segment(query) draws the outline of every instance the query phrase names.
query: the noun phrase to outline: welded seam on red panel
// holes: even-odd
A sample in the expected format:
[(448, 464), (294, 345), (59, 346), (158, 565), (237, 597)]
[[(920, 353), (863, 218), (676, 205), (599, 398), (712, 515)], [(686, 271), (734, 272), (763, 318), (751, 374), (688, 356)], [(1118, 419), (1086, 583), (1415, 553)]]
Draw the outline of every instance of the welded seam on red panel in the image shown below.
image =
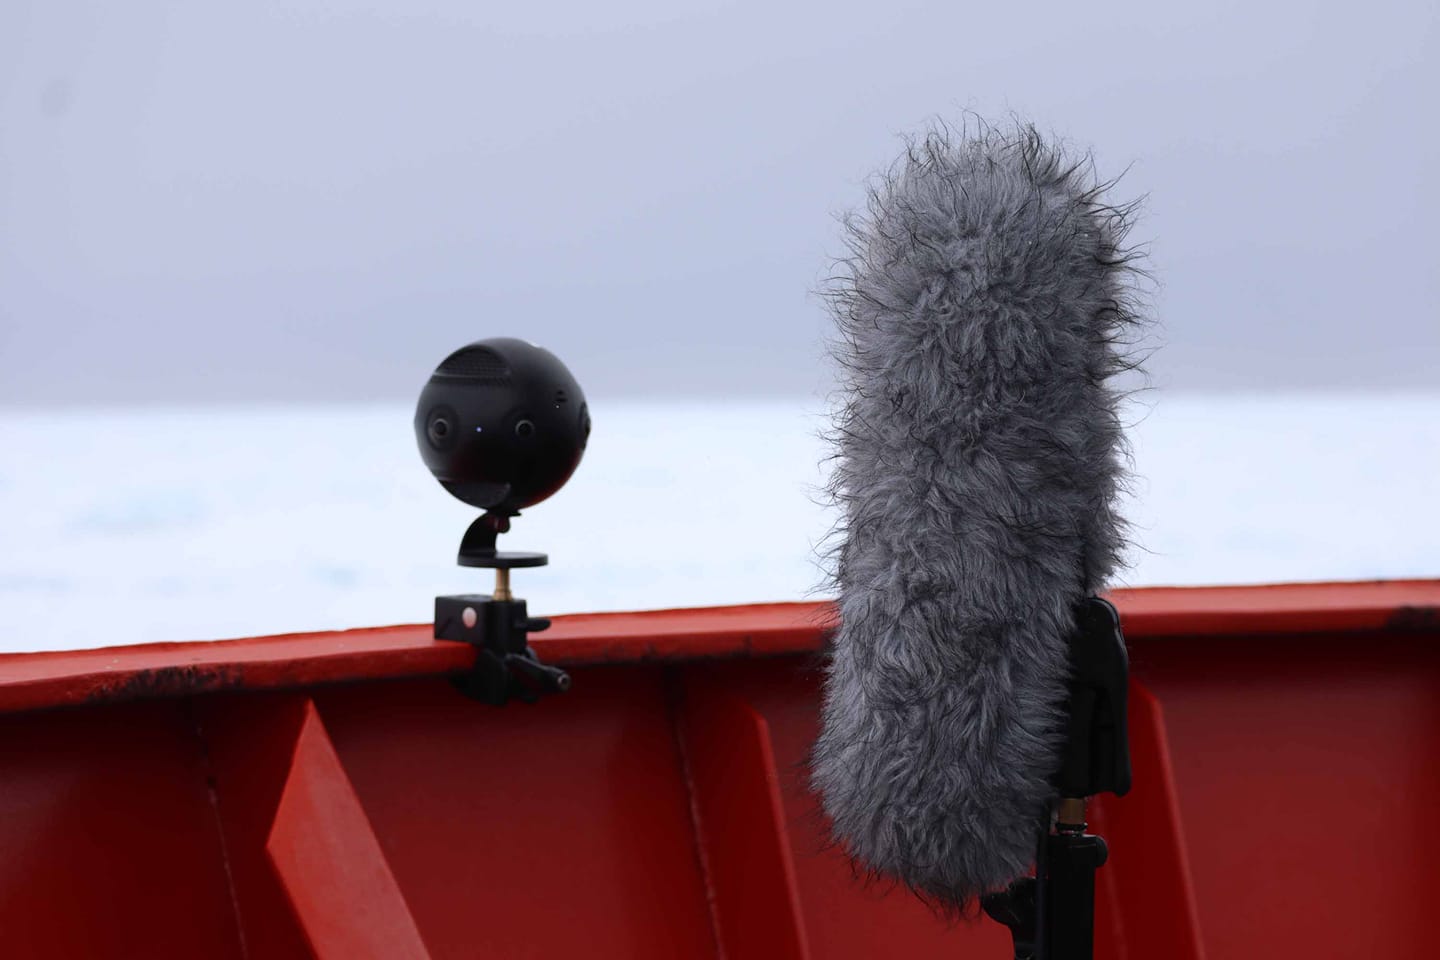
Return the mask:
[(208, 741), (206, 737), (192, 698), (186, 698), (184, 710), (190, 721), (199, 747), (212, 819), (217, 834), (225, 879), (235, 925), (238, 944), (242, 960), (248, 960), (249, 952), (241, 906), (234, 878), (228, 842), (220, 810), (218, 793)]
[(1190, 944), (1194, 960), (1204, 960), (1205, 955), (1196, 893), (1185, 834), (1185, 825), (1179, 805), (1179, 790), (1171, 758), (1167, 728), (1164, 719), (1163, 703), (1152, 692), (1137, 683), (1136, 690), (1147, 697), (1156, 744), (1156, 760), (1165, 787), (1167, 810), (1173, 828), (1171, 832), (1172, 853), (1178, 866), (1178, 873), (1186, 910)]
[(718, 898), (708, 854), (708, 838), (703, 825), (699, 799), (694, 778), (691, 754), (684, 728), (682, 703), (686, 693), (679, 668), (666, 669), (664, 676), (667, 714), (679, 759), (683, 779), (685, 786), (697, 861), (704, 889), (711, 932), (717, 960), (727, 960), (720, 925)]

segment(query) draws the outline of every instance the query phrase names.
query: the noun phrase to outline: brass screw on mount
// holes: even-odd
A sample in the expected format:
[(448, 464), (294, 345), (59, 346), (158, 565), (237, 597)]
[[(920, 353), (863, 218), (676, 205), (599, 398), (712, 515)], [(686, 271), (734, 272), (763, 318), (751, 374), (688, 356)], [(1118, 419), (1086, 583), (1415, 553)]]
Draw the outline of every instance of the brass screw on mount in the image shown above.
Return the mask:
[(1063, 798), (1059, 801), (1056, 820), (1056, 830), (1060, 833), (1083, 834), (1087, 826), (1086, 819), (1086, 798)]

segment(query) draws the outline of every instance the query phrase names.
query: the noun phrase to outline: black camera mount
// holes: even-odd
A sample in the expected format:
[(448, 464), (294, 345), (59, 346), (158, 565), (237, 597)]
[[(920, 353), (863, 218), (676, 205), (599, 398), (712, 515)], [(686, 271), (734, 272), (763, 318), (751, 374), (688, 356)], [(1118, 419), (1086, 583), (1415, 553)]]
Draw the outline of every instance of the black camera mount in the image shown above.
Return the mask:
[(495, 593), (436, 597), (435, 604), (434, 638), (468, 643), (476, 647), (476, 661), (470, 672), (452, 681), (466, 697), (494, 705), (505, 705), (511, 698), (532, 704), (545, 694), (564, 692), (570, 688), (571, 680), (564, 670), (540, 662), (528, 644), (528, 634), (549, 628), (550, 619), (528, 617), (526, 600), (514, 598), (510, 588), (509, 572), (512, 568), (544, 566), (549, 562), (546, 554), (529, 552), (501, 552), (496, 549), (497, 534), (509, 531), (511, 512), (490, 510), (473, 522), (462, 539), (458, 560), (461, 566), (496, 569)]
[(501, 706), (512, 698), (531, 703), (546, 694), (568, 690), (571, 678), (562, 670), (541, 663), (528, 645), (528, 634), (549, 628), (549, 619), (529, 617), (525, 601), (514, 598), (510, 588), (510, 569), (548, 564), (545, 553), (497, 552), (496, 541), (520, 510), (542, 502), (561, 488), (579, 464), (590, 436), (591, 422), (583, 392), (566, 366), (551, 352), (518, 338), (499, 337), (476, 341), (451, 353), (435, 370), (419, 396), (413, 425), (420, 455), (441, 486), (458, 499), (486, 512), (471, 524), (462, 540), (457, 562), (463, 566), (495, 569), (495, 593), (436, 597), (434, 638), (468, 643), (477, 648), (473, 671), (454, 682), (467, 697)]

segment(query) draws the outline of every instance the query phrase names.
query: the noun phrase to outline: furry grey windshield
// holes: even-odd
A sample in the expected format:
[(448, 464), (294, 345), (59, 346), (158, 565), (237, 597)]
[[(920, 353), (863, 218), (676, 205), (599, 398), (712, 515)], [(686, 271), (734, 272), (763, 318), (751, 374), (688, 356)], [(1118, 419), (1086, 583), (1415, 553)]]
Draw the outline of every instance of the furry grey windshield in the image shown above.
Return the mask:
[(918, 140), (875, 187), (867, 210), (850, 220), (851, 253), (830, 296), (839, 331), (833, 345), (846, 399), (834, 429), (837, 459), (832, 492), (844, 510), (833, 574), (840, 598), (840, 621), (828, 666), (822, 729), (813, 754), (813, 778), (840, 843), (865, 867), (955, 908), (1027, 870), (1051, 796), (1070, 633), (1078, 600), (1102, 588), (1116, 567), (1123, 537), (1114, 499), (1123, 480), (1123, 441), (1112, 377), (1132, 365), (1127, 347), (1140, 325), (1131, 275), (1136, 255), (1124, 245), (1133, 207), (1109, 205), (1086, 157), (1071, 156), (1027, 127), (1005, 130), (981, 125), (968, 133), (938, 128)]

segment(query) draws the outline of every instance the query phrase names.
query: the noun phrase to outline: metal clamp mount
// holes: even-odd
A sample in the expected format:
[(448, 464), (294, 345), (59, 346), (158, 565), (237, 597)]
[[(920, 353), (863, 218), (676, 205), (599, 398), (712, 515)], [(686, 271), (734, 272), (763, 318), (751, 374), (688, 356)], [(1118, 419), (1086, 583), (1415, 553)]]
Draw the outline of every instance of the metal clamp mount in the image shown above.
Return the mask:
[(1086, 833), (1086, 798), (1107, 792), (1123, 797), (1132, 785), (1126, 716), (1127, 706), (1128, 658), (1117, 610), (1106, 600), (1089, 596), (1077, 609), (1077, 630), (1072, 637), (1067, 722), (1060, 766), (1052, 780), (1060, 799), (1055, 812), (1040, 824), (1035, 876), (1014, 881), (1006, 890), (984, 896), (981, 903), (987, 914), (1012, 930), (1016, 960), (1089, 960), (1093, 957), (1095, 872), (1109, 857), (1103, 838)]
[(505, 705), (511, 698), (532, 704), (543, 695), (568, 691), (572, 682), (566, 671), (540, 662), (528, 645), (528, 634), (549, 628), (550, 619), (528, 617), (526, 600), (513, 598), (508, 574), (511, 568), (545, 566), (549, 559), (544, 553), (498, 552), (495, 548), (496, 534), (509, 531), (509, 515), (491, 511), (474, 521), (462, 540), (458, 561), (461, 566), (496, 569), (495, 593), (442, 596), (435, 599), (434, 638), (468, 643), (476, 647), (476, 661), (470, 673), (452, 679), (459, 692), (472, 699), (495, 705)]

